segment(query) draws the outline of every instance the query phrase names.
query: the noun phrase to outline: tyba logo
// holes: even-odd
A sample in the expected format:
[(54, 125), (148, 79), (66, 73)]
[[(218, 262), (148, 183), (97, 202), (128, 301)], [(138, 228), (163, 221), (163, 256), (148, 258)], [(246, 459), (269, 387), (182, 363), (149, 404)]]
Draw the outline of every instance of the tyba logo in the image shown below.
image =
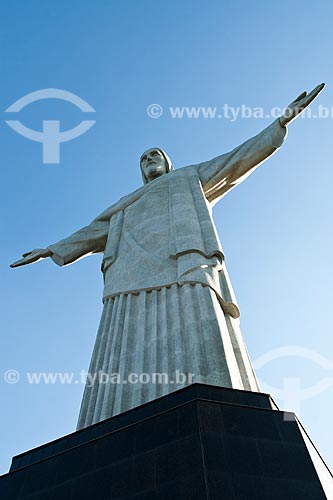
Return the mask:
[[(60, 121), (56, 120), (43, 120), (43, 131), (34, 130), (27, 127), (17, 120), (6, 120), (6, 123), (15, 131), (21, 135), (33, 141), (39, 142), (43, 144), (43, 164), (60, 164), (60, 145), (61, 143), (70, 141), (78, 137), (90, 129), (96, 122), (96, 120), (83, 120), (80, 124), (73, 128), (66, 131), (60, 131)], [(6, 112), (17, 113), (31, 103), (46, 99), (58, 99), (72, 103), (76, 106), (83, 112), (95, 112), (95, 110), (85, 101), (76, 95), (67, 91), (59, 89), (43, 89), (28, 94), (18, 100), (7, 109)]]

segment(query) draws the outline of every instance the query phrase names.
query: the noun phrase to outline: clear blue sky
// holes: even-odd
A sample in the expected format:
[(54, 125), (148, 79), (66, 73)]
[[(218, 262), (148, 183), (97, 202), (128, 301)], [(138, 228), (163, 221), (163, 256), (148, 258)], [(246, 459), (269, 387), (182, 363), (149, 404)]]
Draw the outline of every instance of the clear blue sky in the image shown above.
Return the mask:
[[(113, 202), (141, 185), (138, 158), (147, 147), (159, 145), (169, 153), (176, 167), (206, 160), (233, 148), (268, 125), (271, 119), (172, 119), (167, 110), (169, 106), (262, 106), (269, 111), (274, 106), (285, 106), (302, 91), (324, 81), (328, 84), (314, 106), (332, 107), (332, 29), (333, 5), (329, 0), (306, 4), (301, 0), (273, 2), (175, 0), (95, 1), (79, 0), (50, 2), (32, 0), (2, 3), (0, 21), (1, 73), (2, 80), (0, 134), (2, 174), (1, 191), (2, 216), (1, 275), (2, 288), (0, 389), (1, 393), (0, 431), (1, 435), (0, 473), (8, 470), (12, 456), (75, 430), (83, 388), (82, 384), (29, 385), (24, 379), (26, 371), (78, 372), (88, 367), (101, 311), (102, 279), (99, 256), (92, 256), (62, 270), (49, 260), (12, 271), (8, 264), (32, 248), (46, 246), (82, 227)], [(307, 349), (333, 363), (332, 308), (332, 123), (331, 119), (300, 119), (291, 125), (287, 142), (279, 152), (215, 207), (214, 216), (227, 258), (228, 268), (241, 310), (242, 330), (253, 361), (272, 350), (292, 345)], [(50, 87), (72, 91), (95, 108), (97, 124), (86, 134), (61, 146), (61, 164), (43, 166), (41, 145), (19, 136), (5, 124), (5, 108), (29, 92)], [(271, 391), (282, 408), (285, 403), (276, 397), (288, 378), (297, 378), (302, 389), (312, 388), (333, 374), (329, 367), (302, 356), (276, 358), (258, 370), (259, 379), (276, 389)], [(328, 463), (333, 466), (331, 423), (333, 386), (302, 402), (298, 415)], [(60, 119), (62, 129), (71, 128), (87, 117), (69, 103), (51, 100), (29, 105), (17, 117), (27, 126), (41, 130), (42, 119)], [(4, 382), (3, 373), (10, 368), (20, 371), (23, 379), (15, 386)], [(149, 118), (145, 110), (150, 103), (159, 103), (166, 110), (160, 119)]]

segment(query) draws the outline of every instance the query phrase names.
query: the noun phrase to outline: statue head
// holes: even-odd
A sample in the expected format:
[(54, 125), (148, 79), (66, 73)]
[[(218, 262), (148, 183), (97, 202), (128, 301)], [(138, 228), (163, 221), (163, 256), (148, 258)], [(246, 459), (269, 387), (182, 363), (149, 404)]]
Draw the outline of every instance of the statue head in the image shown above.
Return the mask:
[(165, 151), (159, 148), (152, 148), (147, 150), (141, 155), (140, 162), (140, 166), (142, 174), (143, 181), (145, 184), (159, 177), (164, 174), (166, 174), (173, 170), (173, 166), (169, 157), (165, 152)]

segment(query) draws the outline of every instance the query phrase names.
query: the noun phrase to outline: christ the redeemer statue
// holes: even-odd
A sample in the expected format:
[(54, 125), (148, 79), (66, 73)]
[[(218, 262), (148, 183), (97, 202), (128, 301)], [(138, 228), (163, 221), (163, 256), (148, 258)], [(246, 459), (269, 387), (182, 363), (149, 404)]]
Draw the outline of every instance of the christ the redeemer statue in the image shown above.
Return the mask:
[[(12, 267), (17, 267), (49, 257), (60, 266), (67, 265), (85, 256), (96, 253), (104, 253), (102, 267), (104, 278), (103, 311), (89, 371), (91, 377), (85, 388), (78, 425), (80, 429), (174, 391), (182, 385), (196, 382), (232, 388), (260, 391), (239, 327), (239, 310), (226, 270), (222, 248), (211, 215), (211, 206), (241, 182), (281, 146), (286, 136), (287, 126), (322, 91), (323, 83), (309, 94), (305, 92), (289, 105), (284, 114), (259, 134), (230, 152), (205, 162), (174, 170), (168, 155), (159, 148), (148, 149), (141, 157), (140, 163), (144, 186), (120, 200), (102, 213), (88, 225), (66, 238), (43, 249), (37, 249), (23, 255)], [(100, 383), (100, 374), (119, 374), (121, 383)], [(165, 374), (162, 384), (155, 374)]]

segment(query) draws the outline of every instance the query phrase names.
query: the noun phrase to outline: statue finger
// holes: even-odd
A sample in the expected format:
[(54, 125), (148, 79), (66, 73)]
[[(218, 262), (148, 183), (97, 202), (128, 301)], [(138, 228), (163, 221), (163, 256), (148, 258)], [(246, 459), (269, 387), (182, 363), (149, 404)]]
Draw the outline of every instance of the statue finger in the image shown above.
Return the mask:
[(324, 89), (325, 85), (323, 82), (322, 84), (321, 84), (317, 86), (308, 94), (309, 102), (312, 102), (323, 89)]
[(21, 266), (26, 264), (27, 263), (26, 259), (20, 259), (20, 260), (13, 262), (15, 263), (10, 264), (10, 267), (13, 268)]
[(307, 93), (306, 91), (305, 91), (301, 93), (295, 100), (291, 102), (289, 106), (297, 102), (305, 97), (306, 97)]
[(311, 91), (311, 92), (307, 94), (305, 98), (303, 99), (303, 103), (302, 103), (304, 107), (311, 103), (318, 95), (323, 89), (325, 86), (325, 84), (321, 84), (317, 86)]
[(22, 257), (24, 257), (24, 258), (32, 254), (34, 251), (30, 251), (28, 252), (27, 252), (23, 254), (22, 253)]
[(314, 93), (317, 95), (324, 89), (325, 85), (325, 83), (322, 83), (320, 84), (313, 89), (310, 93), (310, 96), (313, 92)]
[(27, 252), (22, 255), (24, 257), (32, 256), (36, 256), (42, 253), (43, 251), (43, 249), (37, 248), (32, 250), (28, 252)]

